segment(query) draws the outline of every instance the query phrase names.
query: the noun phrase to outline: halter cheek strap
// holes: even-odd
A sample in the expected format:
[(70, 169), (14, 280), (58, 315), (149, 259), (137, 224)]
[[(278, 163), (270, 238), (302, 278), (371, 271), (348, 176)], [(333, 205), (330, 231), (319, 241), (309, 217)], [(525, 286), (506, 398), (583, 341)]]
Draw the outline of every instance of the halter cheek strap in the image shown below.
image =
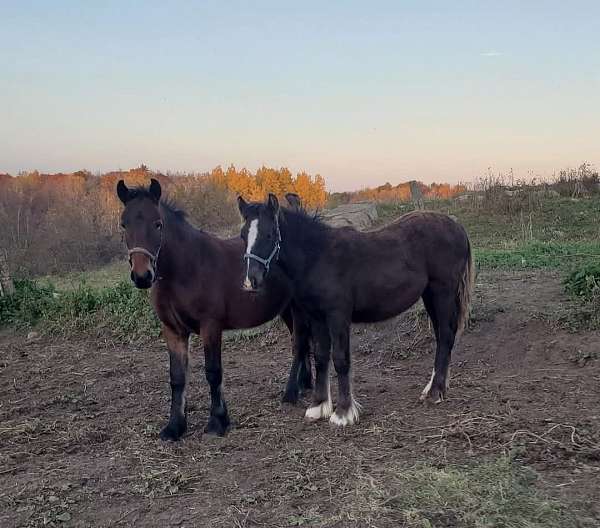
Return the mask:
[(265, 268), (268, 273), (270, 265), (274, 258), (278, 257), (280, 249), (280, 241), (278, 240), (275, 245), (271, 253), (267, 259), (264, 259), (252, 253), (245, 253), (244, 258), (246, 260), (252, 259), (262, 264)]
[(279, 219), (277, 215), (275, 224), (276, 228), (276, 234), (277, 238), (273, 249), (268, 257), (264, 259), (250, 252), (246, 252), (244, 255), (244, 261), (253, 260), (258, 262), (264, 266), (267, 274), (269, 270), (271, 262), (275, 259), (275, 261), (278, 259), (282, 240), (279, 225)]

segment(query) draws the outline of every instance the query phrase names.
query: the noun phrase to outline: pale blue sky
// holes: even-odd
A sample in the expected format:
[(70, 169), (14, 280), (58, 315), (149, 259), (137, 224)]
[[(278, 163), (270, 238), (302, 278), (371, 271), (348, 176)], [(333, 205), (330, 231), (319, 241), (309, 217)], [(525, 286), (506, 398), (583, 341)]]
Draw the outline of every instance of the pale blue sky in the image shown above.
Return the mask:
[(25, 170), (68, 171), (85, 168), (95, 172), (146, 164), (158, 170), (201, 171), (231, 163), (253, 169), (262, 164), (321, 173), (332, 190), (344, 190), (416, 178), (428, 181), (469, 181), (488, 170), (548, 174), (555, 169), (600, 160), (600, 1), (530, 1), (244, 2), (1, 1), (0, 6), (0, 172)]

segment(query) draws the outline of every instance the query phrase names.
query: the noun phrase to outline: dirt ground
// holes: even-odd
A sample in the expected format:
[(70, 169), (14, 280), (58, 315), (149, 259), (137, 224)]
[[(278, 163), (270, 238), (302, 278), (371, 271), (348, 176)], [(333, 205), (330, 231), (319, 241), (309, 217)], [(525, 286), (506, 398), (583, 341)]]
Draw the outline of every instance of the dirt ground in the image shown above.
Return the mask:
[[(600, 520), (600, 336), (591, 332), (570, 333), (555, 323), (554, 312), (569, 306), (557, 276), (549, 273), (487, 273), (479, 275), (474, 320), (454, 354), (450, 398), (437, 406), (423, 405), (417, 399), (430, 374), (433, 358), (427, 320), (416, 310), (383, 324), (353, 327), (355, 393), (364, 408), (360, 424), (342, 431), (325, 422), (309, 425), (302, 420), (306, 402), (294, 408), (279, 403), (290, 362), (289, 338), (278, 324), (252, 338), (230, 337), (224, 345), (225, 393), (234, 427), (225, 439), (201, 434), (208, 415), (208, 392), (202, 369), (203, 358), (196, 340), (192, 360), (192, 382), (189, 394), (189, 432), (181, 443), (161, 443), (157, 435), (166, 418), (169, 398), (167, 356), (163, 343), (142, 346), (87, 339), (66, 341), (28, 340), (23, 335), (3, 334), (0, 344), (0, 526), (295, 526), (403, 526), (390, 508), (370, 509), (362, 503), (366, 490), (378, 485), (382, 497), (394, 497), (394, 473), (417, 464), (470, 464), (516, 450), (520, 461), (540, 473), (535, 486), (583, 517)], [(445, 518), (434, 526), (460, 526)]]

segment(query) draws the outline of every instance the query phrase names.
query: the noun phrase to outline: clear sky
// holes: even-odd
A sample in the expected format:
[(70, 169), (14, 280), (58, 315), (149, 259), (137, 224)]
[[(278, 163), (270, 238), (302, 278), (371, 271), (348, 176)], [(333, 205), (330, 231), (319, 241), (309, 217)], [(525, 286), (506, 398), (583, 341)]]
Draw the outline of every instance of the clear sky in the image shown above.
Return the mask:
[(0, 172), (37, 169), (42, 171), (103, 170), (132, 167), (144, 163), (157, 170), (200, 171), (231, 163), (253, 169), (263, 164), (323, 174), (330, 190), (344, 190), (412, 179), (455, 182), (472, 180), (487, 170), (547, 174), (563, 167), (600, 161), (600, 1), (586, 1), (335, 1), (171, 2), (84, 1), (0, 1)]

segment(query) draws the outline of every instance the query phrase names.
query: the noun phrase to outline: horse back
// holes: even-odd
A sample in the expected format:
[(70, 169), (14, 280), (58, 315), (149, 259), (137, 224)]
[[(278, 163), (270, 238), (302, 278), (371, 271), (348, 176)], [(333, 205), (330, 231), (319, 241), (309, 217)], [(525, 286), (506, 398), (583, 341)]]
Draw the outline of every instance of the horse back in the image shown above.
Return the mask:
[(463, 227), (447, 215), (434, 212), (416, 211), (404, 215), (392, 223), (373, 231), (361, 232), (350, 229), (332, 229), (322, 256), (312, 270), (312, 282), (321, 289), (320, 300), (326, 311), (340, 305), (339, 298), (344, 299), (354, 322), (373, 322), (391, 317), (407, 309), (419, 299), (427, 285), (434, 281), (454, 287), (469, 256), (469, 242)]

